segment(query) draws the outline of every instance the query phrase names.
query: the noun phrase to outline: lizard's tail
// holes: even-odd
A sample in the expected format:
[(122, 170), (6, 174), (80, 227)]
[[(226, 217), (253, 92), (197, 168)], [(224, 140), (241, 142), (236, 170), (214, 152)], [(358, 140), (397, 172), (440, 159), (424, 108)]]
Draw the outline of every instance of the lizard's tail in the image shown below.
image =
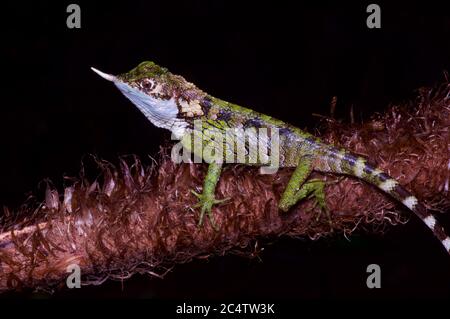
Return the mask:
[(446, 233), (433, 214), (429, 213), (423, 204), (421, 204), (417, 198), (403, 187), (394, 179), (379, 169), (372, 166), (362, 157), (354, 155), (344, 150), (338, 150), (333, 147), (329, 151), (327, 163), (326, 165), (329, 171), (355, 176), (378, 187), (381, 190), (390, 195), (416, 214), (431, 230), (445, 248), (450, 255), (450, 238)]

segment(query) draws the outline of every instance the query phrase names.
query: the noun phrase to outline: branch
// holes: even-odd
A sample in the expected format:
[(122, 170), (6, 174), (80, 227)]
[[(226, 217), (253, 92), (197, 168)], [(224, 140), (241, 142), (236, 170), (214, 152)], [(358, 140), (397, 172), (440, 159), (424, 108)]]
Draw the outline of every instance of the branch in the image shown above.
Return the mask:
[[(332, 224), (325, 214), (319, 215), (312, 200), (303, 201), (287, 214), (280, 213), (277, 208), (278, 200), (293, 170), (284, 169), (273, 175), (259, 175), (257, 169), (239, 165), (227, 166), (218, 185), (217, 198), (232, 197), (228, 204), (216, 207), (214, 214), (221, 231), (215, 231), (207, 221), (203, 227), (197, 227), (198, 212), (192, 209), (196, 199), (189, 191), (200, 187), (207, 168), (201, 164), (172, 164), (166, 148), (160, 155), (159, 164), (143, 165), (138, 158), (121, 158), (119, 168), (95, 158), (101, 173), (97, 180), (89, 182), (83, 172), (71, 186), (65, 188), (63, 197), (52, 187), (48, 186), (43, 203), (26, 203), (14, 216), (6, 209), (0, 233), (0, 291), (25, 288), (50, 290), (65, 284), (67, 266), (75, 263), (80, 266), (84, 284), (99, 284), (108, 278), (117, 279), (127, 278), (136, 273), (146, 273), (161, 277), (176, 264), (217, 254), (238, 253), (253, 256), (258, 254), (258, 240), (273, 240), (282, 235), (307, 237), (314, 239), (334, 233), (348, 235), (356, 229), (381, 233), (385, 226), (406, 222), (408, 214), (398, 204), (368, 184), (349, 177), (313, 174), (330, 182), (325, 190)], [(348, 126), (331, 119), (323, 121), (323, 138), (327, 141), (342, 145), (369, 158), (415, 194), (431, 209), (442, 212), (450, 210), (449, 180), (450, 110), (450, 84), (446, 83), (436, 89), (422, 89), (415, 100), (403, 106), (391, 106), (385, 115), (377, 115), (368, 123)]]

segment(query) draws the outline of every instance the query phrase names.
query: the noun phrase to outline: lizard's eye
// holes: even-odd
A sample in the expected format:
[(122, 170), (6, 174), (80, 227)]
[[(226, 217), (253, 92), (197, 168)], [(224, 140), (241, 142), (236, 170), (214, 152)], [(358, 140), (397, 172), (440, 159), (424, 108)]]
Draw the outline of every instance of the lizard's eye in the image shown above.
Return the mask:
[(146, 90), (150, 90), (149, 91), (153, 89), (154, 87), (154, 82), (150, 80), (147, 79), (142, 82), (142, 88)]

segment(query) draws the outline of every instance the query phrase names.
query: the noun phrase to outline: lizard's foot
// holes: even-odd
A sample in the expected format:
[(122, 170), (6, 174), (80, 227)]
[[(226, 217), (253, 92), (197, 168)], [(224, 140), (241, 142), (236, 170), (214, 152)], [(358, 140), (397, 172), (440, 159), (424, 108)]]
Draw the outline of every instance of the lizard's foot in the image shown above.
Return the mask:
[(231, 198), (227, 198), (221, 199), (219, 200), (214, 197), (214, 195), (204, 194), (200, 194), (196, 192), (193, 190), (190, 191), (199, 199), (199, 202), (193, 207), (196, 208), (201, 208), (200, 212), (200, 216), (198, 224), (198, 226), (202, 226), (203, 220), (205, 213), (207, 214), (209, 219), (212, 226), (215, 230), (218, 230), (213, 218), (212, 209), (213, 205), (220, 204), (225, 202), (229, 200)]
[(325, 181), (318, 179), (312, 179), (305, 183), (305, 186), (307, 183), (310, 191), (308, 198), (314, 198), (315, 204), (310, 210), (314, 210), (319, 205), (319, 211), (315, 219), (316, 224), (322, 216), (323, 212), (325, 212), (331, 229), (333, 229), (333, 224), (331, 216), (328, 208), (326, 204), (325, 194), (324, 189), (327, 183)]

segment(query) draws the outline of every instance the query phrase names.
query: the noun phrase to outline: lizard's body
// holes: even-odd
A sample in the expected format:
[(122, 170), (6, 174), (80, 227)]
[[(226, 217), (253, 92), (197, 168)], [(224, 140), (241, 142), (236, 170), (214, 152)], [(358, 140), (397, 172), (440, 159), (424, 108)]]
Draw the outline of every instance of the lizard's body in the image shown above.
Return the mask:
[[(171, 130), (174, 135), (184, 141), (183, 146), (196, 153), (191, 140), (182, 138), (196, 132), (203, 134), (208, 130), (217, 130), (224, 133), (227, 129), (262, 129), (278, 132), (278, 166), (296, 168), (279, 202), (280, 210), (286, 211), (300, 200), (311, 195), (315, 196), (319, 203), (324, 208), (323, 182), (316, 180), (307, 180), (312, 170), (350, 175), (370, 183), (399, 201), (421, 218), (450, 253), (450, 239), (436, 220), (416, 198), (396, 181), (379, 169), (367, 163), (365, 159), (346, 150), (327, 144), (310, 134), (284, 122), (246, 108), (213, 97), (205, 93), (181, 77), (173, 74), (151, 62), (144, 62), (130, 72), (116, 77), (94, 70), (103, 77), (114, 82), (124, 95), (128, 98), (157, 126)], [(215, 200), (214, 193), (216, 185), (220, 177), (223, 161), (209, 161), (208, 173), (205, 179), (202, 194), (193, 193), (200, 199), (201, 213), (200, 224), (205, 213), (211, 217), (212, 206), (224, 200)], [(201, 120), (200, 130), (194, 124), (194, 120)], [(236, 153), (236, 145), (227, 145)], [(258, 159), (255, 165), (265, 165)], [(265, 144), (270, 144), (272, 139), (268, 138)], [(201, 158), (205, 154), (195, 154)]]

